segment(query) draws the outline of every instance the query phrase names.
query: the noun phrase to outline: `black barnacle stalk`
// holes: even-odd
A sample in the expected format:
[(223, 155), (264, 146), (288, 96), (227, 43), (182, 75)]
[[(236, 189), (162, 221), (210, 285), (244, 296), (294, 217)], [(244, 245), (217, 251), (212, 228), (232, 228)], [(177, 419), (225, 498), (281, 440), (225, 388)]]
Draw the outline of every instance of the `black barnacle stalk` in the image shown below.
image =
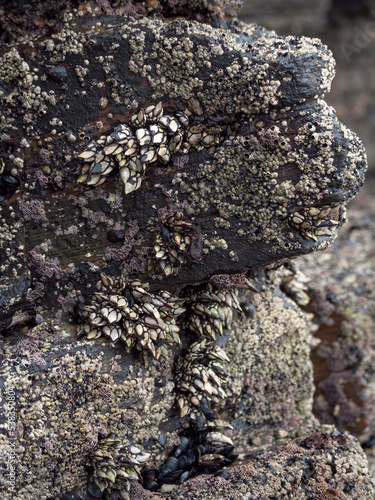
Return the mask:
[(97, 445), (90, 455), (87, 465), (92, 471), (89, 478), (88, 489), (89, 493), (95, 498), (100, 498), (104, 495), (116, 491), (123, 500), (129, 500), (130, 481), (139, 480), (141, 468), (151, 455), (145, 452), (138, 446), (132, 444), (127, 446), (117, 437), (112, 433), (99, 441)]
[(169, 163), (171, 156), (177, 153), (187, 154), (191, 149), (200, 150), (204, 148), (211, 148), (218, 144), (221, 129), (217, 127), (206, 129), (202, 124), (189, 126), (189, 118), (185, 113), (177, 112), (173, 115), (164, 114), (162, 103), (159, 103), (140, 110), (131, 116), (130, 123), (118, 125), (109, 136), (102, 136), (95, 142), (90, 143), (78, 157), (85, 162), (81, 169), (81, 173), (78, 182), (93, 186), (98, 186), (104, 182), (109, 174), (118, 166), (121, 178), (126, 195), (140, 188), (148, 164), (160, 163), (164, 165)]
[(81, 313), (84, 325), (79, 328), (79, 334), (86, 334), (88, 339), (95, 339), (104, 336), (113, 342), (122, 341), (128, 351), (134, 347), (140, 352), (145, 362), (147, 361), (146, 352), (151, 353), (157, 360), (161, 356), (168, 359), (168, 352), (166, 345), (180, 342), (179, 334), (179, 328), (176, 322), (177, 318), (185, 311), (181, 299), (174, 297), (168, 291), (162, 291), (156, 294), (149, 293), (149, 285), (138, 280), (127, 280), (121, 277), (114, 280), (108, 276), (102, 274), (97, 286), (98, 291), (94, 293), (90, 304), (84, 307)]

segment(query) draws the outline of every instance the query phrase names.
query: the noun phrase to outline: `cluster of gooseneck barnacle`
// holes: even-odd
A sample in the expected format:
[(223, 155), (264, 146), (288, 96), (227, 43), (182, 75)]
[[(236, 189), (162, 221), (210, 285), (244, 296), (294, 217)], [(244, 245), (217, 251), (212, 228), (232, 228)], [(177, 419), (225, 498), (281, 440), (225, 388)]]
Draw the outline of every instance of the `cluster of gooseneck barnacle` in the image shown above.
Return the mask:
[(191, 242), (190, 234), (194, 228), (193, 224), (183, 220), (183, 212), (177, 211), (161, 222), (161, 229), (156, 235), (154, 245), (152, 250), (152, 254), (148, 260), (148, 270), (156, 274), (160, 273), (165, 276), (176, 275), (179, 269), (182, 265), (187, 263), (187, 257), (186, 252)]
[(292, 226), (296, 228), (305, 239), (309, 239), (317, 242), (318, 237), (331, 237), (339, 224), (338, 220), (336, 220), (338, 211), (345, 212), (344, 208), (337, 206), (323, 206), (319, 207), (310, 207), (297, 209), (290, 215), (289, 219)]
[(91, 142), (84, 151), (77, 156), (84, 162), (78, 182), (93, 186), (97, 186), (103, 183), (116, 166), (118, 166), (121, 180), (124, 185), (125, 195), (140, 188), (147, 165), (155, 163), (167, 164), (170, 160), (172, 155), (177, 153), (186, 154), (192, 149), (200, 150), (205, 147), (210, 148), (215, 146), (219, 141), (220, 128), (216, 127), (207, 128), (201, 123), (190, 124), (187, 114), (177, 111), (172, 115), (164, 114), (163, 104), (159, 103), (140, 110), (131, 116), (129, 123), (119, 125), (107, 136), (102, 136), (95, 142)]
[(98, 444), (92, 452), (89, 459), (88, 464), (92, 471), (89, 479), (88, 490), (91, 495), (95, 498), (101, 498), (105, 492), (106, 495), (116, 491), (123, 500), (130, 500), (129, 492), (131, 480), (139, 480), (141, 468), (151, 455), (143, 451), (140, 446), (132, 445), (124, 445), (121, 439), (112, 433), (99, 441)]
[(283, 266), (281, 270), (281, 288), (287, 296), (288, 296), (301, 307), (307, 306), (310, 302), (311, 299), (308, 293), (308, 285), (309, 280), (296, 266), (293, 262), (286, 262)]
[(218, 402), (226, 397), (223, 387), (229, 374), (220, 363), (230, 361), (222, 348), (215, 344), (216, 337), (222, 335), (225, 330), (230, 329), (234, 310), (243, 313), (238, 298), (238, 292), (236, 288), (224, 289), (216, 289), (210, 282), (204, 289), (199, 289), (193, 292), (189, 291), (184, 303), (188, 309), (185, 327), (201, 339), (191, 344), (186, 353), (177, 360), (175, 368), (175, 384), (177, 392), (177, 401), (183, 417), (187, 415), (194, 419), (198, 418), (204, 424), (207, 418), (213, 418), (210, 404)]
[(114, 342), (123, 341), (128, 351), (134, 347), (139, 351), (146, 362), (146, 353), (151, 353), (157, 360), (160, 356), (168, 359), (168, 351), (165, 344), (180, 343), (179, 330), (176, 320), (185, 310), (180, 299), (172, 296), (169, 292), (164, 290), (158, 293), (149, 293), (149, 283), (143, 283), (138, 280), (127, 280), (120, 276), (114, 280), (108, 276), (102, 274), (97, 286), (98, 291), (93, 294), (90, 304), (83, 308), (81, 315), (85, 323), (80, 327), (79, 334), (86, 334), (89, 339), (97, 339), (103, 335)]
[(215, 290), (212, 284), (208, 284), (204, 290), (192, 294), (187, 302), (192, 304), (187, 325), (190, 330), (194, 332), (200, 337), (207, 338), (214, 341), (217, 335), (222, 335), (224, 330), (230, 328), (233, 316), (233, 308), (242, 314), (242, 310), (238, 298), (238, 292), (236, 288)]
[[(166, 460), (159, 470), (153, 469), (142, 470), (143, 488), (153, 491), (157, 491), (163, 484), (183, 483), (188, 479), (198, 474), (214, 474), (226, 478), (228, 473), (223, 468), (229, 465), (239, 456), (233, 453), (234, 449), (232, 440), (228, 437), (221, 433), (220, 421), (203, 430), (198, 430), (192, 427), (185, 431), (185, 435), (180, 437), (180, 444), (171, 452)], [(224, 427), (231, 427), (227, 425)]]
[(195, 409), (207, 414), (211, 408), (211, 401), (216, 402), (227, 397), (221, 385), (227, 380), (228, 374), (226, 370), (221, 366), (220, 362), (224, 361), (229, 362), (229, 358), (221, 348), (204, 338), (203, 340), (193, 343), (189, 348), (186, 354), (178, 359), (175, 368), (175, 384), (178, 392), (177, 401), (181, 411), (181, 417), (188, 415)]

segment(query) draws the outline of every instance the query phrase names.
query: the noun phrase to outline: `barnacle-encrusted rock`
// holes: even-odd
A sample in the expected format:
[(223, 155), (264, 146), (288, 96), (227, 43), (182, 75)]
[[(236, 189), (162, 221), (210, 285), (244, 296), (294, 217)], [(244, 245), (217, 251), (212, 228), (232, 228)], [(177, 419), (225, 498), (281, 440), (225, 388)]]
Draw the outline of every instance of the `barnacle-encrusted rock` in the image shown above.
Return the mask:
[(304, 268), (306, 276), (305, 289), (312, 299), (306, 309), (313, 315), (315, 343), (312, 353), (312, 360), (315, 366), (314, 374), (316, 388), (314, 400), (314, 412), (321, 421), (336, 425), (341, 431), (348, 430), (364, 444), (375, 434), (375, 383), (373, 375), (374, 363), (373, 355), (375, 342), (374, 333), (375, 329), (374, 262), (373, 250), (375, 241), (374, 206), (372, 199), (364, 194), (360, 203), (352, 206), (348, 221), (334, 248), (328, 249), (323, 262), (315, 256), (304, 257), (300, 264)]
[[(87, 485), (86, 462), (98, 443), (98, 433), (106, 435), (115, 432), (125, 445), (138, 444), (151, 455), (144, 467), (160, 469), (167, 455), (180, 440), (178, 436), (185, 431), (176, 400), (179, 394), (190, 397), (192, 393), (175, 391), (175, 360), (187, 354), (192, 339), (181, 332), (181, 344), (171, 345), (173, 356), (155, 362), (151, 356), (147, 369), (131, 351), (128, 355), (121, 346), (65, 337), (72, 329), (45, 322), (27, 332), (23, 339), (0, 343), (2, 357), (0, 387), (5, 397), (14, 387), (16, 424), (15, 435), (17, 458), (15, 469), (17, 480), (17, 495), (4, 495), (6, 499), (38, 498), (46, 500), (63, 492), (78, 491), (84, 499)], [(235, 453), (259, 453), (264, 447), (290, 444), (290, 451), (310, 433), (317, 423), (312, 414), (313, 377), (309, 356), (309, 333), (306, 319), (294, 302), (284, 295), (277, 284), (282, 282), (285, 273), (274, 271), (253, 282), (253, 289), (246, 286), (240, 291), (240, 303), (253, 303), (253, 316), (251, 321), (244, 315), (234, 315), (231, 335), (226, 334), (217, 338), (229, 359), (224, 365), (228, 373), (225, 382), (226, 399), (221, 399), (206, 412), (209, 421), (205, 425), (206, 432), (210, 432), (211, 412), (214, 417), (212, 432), (217, 432), (233, 442)], [(351, 489), (349, 498), (371, 500), (372, 491), (363, 456), (351, 438), (346, 437), (345, 449), (336, 448), (347, 470), (354, 467), (350, 473)], [(5, 470), (9, 447), (8, 407), (0, 405), (0, 456)], [(281, 469), (272, 469), (262, 492), (277, 490)], [(329, 477), (329, 487), (342, 489), (348, 485), (343, 471)], [(329, 471), (332, 455), (322, 454), (319, 463)], [(262, 485), (249, 481), (243, 488), (249, 493)], [(9, 483), (6, 473), (0, 479), (2, 489), (8, 489)], [(229, 420), (233, 426), (217, 427), (219, 419)], [(265, 455), (264, 464), (274, 463), (272, 456)], [(222, 438), (215, 434), (209, 437), (218, 444)], [(299, 456), (302, 462), (306, 452), (299, 449)], [(289, 482), (288, 475), (283, 476), (287, 489)], [(193, 412), (196, 421), (200, 422), (200, 415)], [(303, 468), (300, 463), (294, 472)], [(201, 358), (201, 365), (209, 360)]]
[[(282, 499), (297, 498), (302, 500), (315, 499), (333, 500), (360, 499), (372, 500), (372, 489), (369, 478), (366, 474), (367, 463), (362, 454), (362, 450), (354, 438), (347, 434), (340, 434), (331, 427), (327, 426), (320, 430), (313, 430), (302, 440), (297, 443), (289, 444), (253, 457), (249, 463), (232, 467), (228, 471), (228, 481), (218, 477), (199, 476), (185, 483), (176, 491), (162, 496), (168, 500), (215, 500), (219, 499), (248, 500)], [(353, 460), (358, 464), (356, 478), (354, 480), (350, 464)]]
[[(247, 454), (290, 440), (292, 450), (317, 423), (311, 412), (313, 389), (307, 318), (290, 298), (298, 297), (298, 287), (288, 284), (290, 269), (265, 272), (287, 258), (327, 247), (344, 221), (346, 202), (359, 191), (366, 163), (360, 140), (337, 121), (334, 111), (322, 101), (333, 76), (333, 60), (329, 51), (317, 40), (279, 36), (257, 27), (218, 20), (230, 2), (167, 2), (149, 2), (149, 17), (126, 18), (123, 11), (95, 17), (101, 9), (84, 2), (73, 12), (34, 39), (27, 38), (0, 52), (1, 162), (0, 205), (0, 328), (8, 337), (2, 341), (1, 389), (15, 392), (16, 427), (9, 426), (9, 408), (0, 404), (0, 458), (6, 470), (10, 433), (15, 437), (17, 493), (10, 492), (11, 476), (0, 476), (4, 498), (48, 500), (73, 490), (86, 495), (88, 458), (93, 455), (90, 485), (108, 493), (119, 486), (125, 498), (140, 485), (134, 480), (120, 482), (121, 456), (130, 461), (128, 469), (136, 467), (132, 445), (150, 455), (147, 467), (159, 470), (183, 433), (203, 433), (215, 455), (225, 443)], [(324, 474), (331, 487), (350, 488), (349, 498), (370, 499), (371, 488), (356, 445), (350, 439), (347, 443), (353, 468), (349, 486), (343, 474)], [(221, 28), (181, 18), (165, 21), (157, 13), (182, 14), (189, 8)], [(324, 479), (304, 477), (301, 486), (323, 495), (327, 489)], [(271, 455), (265, 457), (272, 479), (281, 477)], [(99, 465), (97, 451), (103, 446), (112, 463)], [(145, 5), (125, 3), (134, 14), (144, 13)], [(136, 351), (150, 355), (148, 365), (141, 363)], [(325, 447), (313, 437), (306, 449)], [(77, 322), (81, 331), (97, 341), (76, 336)], [(323, 455), (321, 468), (328, 467), (333, 458)], [(227, 283), (239, 285), (238, 296)], [(208, 282), (226, 288), (216, 291)], [(252, 494), (251, 481), (244, 490)]]
[[(116, 275), (123, 264), (143, 280), (155, 246), (155, 234), (151, 226), (159, 210), (182, 212), (185, 223), (199, 228), (187, 259), (175, 248), (170, 248), (171, 266), (160, 259), (161, 272), (155, 271), (151, 276), (165, 275), (165, 283), (183, 284), (206, 280), (217, 273), (241, 273), (289, 257), (326, 247), (344, 221), (344, 205), (356, 193), (363, 180), (366, 159), (359, 139), (342, 125), (322, 98), (330, 87), (334, 65), (330, 52), (318, 41), (305, 38), (279, 37), (259, 27), (232, 22), (223, 29), (181, 19), (165, 22), (152, 18), (82, 17), (65, 21), (57, 32), (24, 45), (20, 44), (0, 54), (2, 130), (0, 152), (5, 176), (13, 176), (21, 185), (8, 186), (1, 214), (7, 225), (23, 224), (33, 287), (37, 285), (47, 307), (55, 308), (55, 295), (81, 294), (87, 299), (100, 273)], [(23, 279), (16, 266), (8, 266), (1, 278), (4, 294), (19, 303), (17, 319), (10, 304), (1, 311), (0, 325), (18, 325), (23, 317), (28, 318), (33, 302), (26, 300), (26, 286), (14, 293), (15, 283)], [(151, 135), (151, 127), (160, 127), (153, 137), (166, 142), (171, 154), (180, 129), (185, 131), (178, 155), (141, 150)], [(136, 223), (139, 235), (114, 248), (107, 243), (108, 229), (128, 231)], [(46, 263), (67, 273), (66, 283), (55, 279), (56, 273), (46, 272)], [(2, 262), (8, 262), (12, 244), (9, 240), (1, 242)], [(126, 134), (130, 134), (124, 151), (119, 152)], [(119, 176), (127, 185), (125, 196)]]
[(156, 226), (153, 230), (157, 232), (152, 252), (152, 256), (148, 258), (147, 268), (151, 273), (154, 280), (158, 275), (162, 278), (172, 274), (177, 275), (180, 268), (189, 261), (198, 260), (201, 256), (201, 250), (196, 243), (201, 237), (198, 229), (191, 223), (184, 221), (183, 216), (183, 212), (178, 211), (161, 221), (161, 227)]
[[(90, 143), (85, 151), (77, 156), (86, 162), (81, 171), (78, 181), (91, 186), (100, 186), (116, 165), (119, 169), (120, 178), (124, 186), (124, 193), (128, 194), (138, 189), (141, 185), (146, 169), (146, 165), (155, 163), (168, 164), (172, 155), (179, 153), (186, 154), (192, 149), (200, 150), (206, 147), (214, 151), (214, 147), (219, 141), (220, 128), (207, 128), (202, 125), (193, 125), (189, 127), (189, 118), (185, 113), (177, 112), (176, 116), (163, 114), (162, 101), (155, 105), (148, 106), (145, 110), (141, 109), (130, 118), (129, 125), (121, 124), (108, 136), (101, 136), (96, 143)], [(99, 146), (105, 146), (99, 151)]]

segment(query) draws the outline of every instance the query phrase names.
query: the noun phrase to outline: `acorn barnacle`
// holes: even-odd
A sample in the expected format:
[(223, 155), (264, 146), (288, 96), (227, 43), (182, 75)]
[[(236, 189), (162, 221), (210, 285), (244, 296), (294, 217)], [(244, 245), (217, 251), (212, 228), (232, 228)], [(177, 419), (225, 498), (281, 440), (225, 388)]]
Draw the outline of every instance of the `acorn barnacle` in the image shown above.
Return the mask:
[(217, 335), (222, 335), (224, 330), (229, 329), (231, 326), (233, 315), (233, 309), (237, 310), (239, 313), (243, 313), (238, 298), (238, 292), (236, 288), (215, 290), (212, 284), (208, 284), (204, 290), (192, 294), (186, 302), (191, 302), (191, 307), (187, 327), (194, 332), (200, 337), (205, 337), (214, 341)]
[(189, 119), (187, 115), (181, 112), (177, 112), (173, 115), (164, 114), (163, 104), (159, 103), (140, 110), (130, 117), (129, 123), (119, 125), (107, 136), (102, 136), (95, 142), (91, 142), (81, 154), (77, 157), (84, 162), (78, 182), (93, 186), (98, 186), (103, 183), (114, 169), (118, 167), (120, 179), (124, 186), (125, 195), (140, 188), (146, 169), (147, 165), (159, 163), (163, 165), (168, 164), (173, 154), (179, 153), (186, 154), (192, 149), (200, 150), (205, 147), (211, 148), (219, 142), (220, 129), (216, 128), (208, 130), (201, 124), (189, 126)]
[(100, 440), (95, 448), (92, 452), (88, 461), (88, 465), (92, 471), (89, 479), (88, 490), (90, 494), (96, 498), (102, 497), (104, 493), (109, 495), (113, 492), (117, 492), (122, 499), (129, 500), (130, 482), (131, 480), (139, 481), (141, 469), (150, 456), (150, 454), (144, 452), (140, 446), (132, 445), (126, 446), (113, 432), (106, 437)]
[(179, 211), (173, 214), (161, 222), (161, 227), (155, 238), (152, 255), (148, 260), (148, 271), (152, 271), (156, 274), (161, 274), (162, 276), (177, 275), (179, 268), (183, 265), (187, 263), (187, 251), (191, 242), (190, 236), (195, 227), (192, 223), (187, 222), (183, 220), (183, 213)]
[(178, 394), (177, 401), (181, 411), (181, 417), (185, 416), (197, 409), (210, 409), (212, 401), (216, 403), (227, 396), (222, 387), (227, 379), (228, 375), (227, 371), (221, 366), (220, 362), (229, 362), (229, 359), (224, 351), (218, 346), (208, 342), (206, 338), (202, 340), (194, 343), (189, 348), (187, 353), (178, 359), (175, 368), (175, 384)]
[(168, 359), (168, 352), (166, 345), (180, 342), (179, 329), (176, 320), (185, 310), (180, 299), (173, 297), (168, 291), (161, 291), (155, 294), (149, 292), (149, 285), (138, 280), (126, 280), (121, 277), (114, 280), (108, 276), (102, 274), (100, 280), (97, 284), (98, 291), (93, 294), (90, 304), (85, 306), (80, 314), (85, 324), (79, 328), (79, 334), (86, 334), (88, 339), (96, 339), (102, 336), (106, 337), (113, 342), (122, 341), (125, 345), (128, 352), (135, 347), (141, 354), (145, 363), (147, 362), (147, 353), (151, 353), (157, 360), (161, 356)]

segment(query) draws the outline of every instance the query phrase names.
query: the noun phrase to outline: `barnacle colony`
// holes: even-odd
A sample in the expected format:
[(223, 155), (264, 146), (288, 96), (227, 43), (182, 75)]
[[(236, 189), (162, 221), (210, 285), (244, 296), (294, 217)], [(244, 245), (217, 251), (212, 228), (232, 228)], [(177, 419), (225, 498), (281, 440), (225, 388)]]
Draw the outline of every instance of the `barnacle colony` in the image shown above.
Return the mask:
[(200, 339), (192, 344), (186, 353), (177, 360), (175, 370), (175, 384), (177, 392), (177, 400), (181, 413), (181, 417), (189, 415), (199, 416), (205, 420), (205, 416), (211, 409), (211, 403), (218, 403), (221, 399), (225, 399), (226, 395), (222, 387), (227, 382), (228, 373), (220, 363), (230, 361), (222, 348), (215, 344), (216, 336), (221, 336), (226, 329), (230, 329), (233, 315), (233, 309), (242, 314), (242, 310), (238, 298), (238, 292), (237, 288), (225, 289), (214, 289), (213, 284), (207, 284), (205, 288), (192, 293), (184, 300), (188, 310), (187, 316), (186, 327)]
[(189, 315), (188, 328), (196, 333), (199, 337), (203, 337), (215, 341), (217, 335), (222, 335), (224, 330), (230, 328), (232, 321), (233, 313), (233, 309), (237, 310), (240, 314), (243, 312), (238, 300), (238, 292), (236, 288), (219, 290), (214, 290), (212, 285), (208, 284), (204, 290), (193, 294), (189, 299), (191, 303), (191, 314)]
[(289, 219), (292, 226), (299, 230), (302, 236), (306, 239), (317, 241), (319, 237), (332, 237), (339, 224), (339, 220), (344, 218), (345, 214), (345, 208), (340, 206), (324, 206), (320, 207), (316, 207), (302, 208), (293, 212)]
[(186, 251), (191, 243), (190, 233), (195, 229), (193, 224), (183, 220), (183, 213), (178, 211), (162, 221), (161, 230), (156, 235), (152, 253), (152, 257), (148, 258), (148, 271), (152, 271), (167, 276), (172, 274), (176, 275), (180, 267), (187, 263)]
[(139, 479), (142, 466), (149, 458), (151, 454), (143, 452), (139, 446), (133, 445), (125, 446), (123, 442), (112, 433), (100, 440), (98, 444), (91, 454), (89, 464), (93, 471), (90, 477), (89, 492), (96, 496), (96, 488), (99, 488), (100, 493), (109, 493), (117, 491), (121, 498), (125, 500), (129, 500), (130, 481)]
[(118, 166), (121, 180), (125, 188), (125, 195), (140, 188), (147, 165), (159, 162), (166, 165), (170, 160), (171, 155), (178, 153), (187, 154), (192, 148), (198, 150), (206, 147), (210, 148), (219, 142), (219, 136), (221, 129), (217, 127), (207, 129), (203, 124), (195, 124), (189, 125), (189, 118), (185, 113), (177, 112), (173, 115), (164, 114), (163, 106), (161, 102), (157, 104), (149, 106), (145, 110), (141, 109), (131, 117), (129, 123), (117, 126), (112, 133), (107, 136), (101, 136), (97, 142), (93, 142), (88, 145), (85, 151), (77, 156), (84, 161), (78, 182), (93, 186), (97, 186), (103, 183), (111, 172)]
[(168, 359), (168, 350), (164, 344), (180, 343), (179, 328), (176, 322), (177, 317), (186, 310), (181, 304), (181, 300), (172, 296), (168, 291), (162, 291), (157, 294), (149, 293), (149, 285), (138, 280), (127, 280), (122, 277), (113, 280), (108, 276), (102, 275), (97, 285), (98, 292), (94, 293), (90, 304), (83, 308), (82, 317), (85, 323), (79, 330), (79, 334), (86, 334), (88, 339), (97, 339), (103, 335), (115, 343), (119, 340), (124, 342), (128, 351), (134, 347), (140, 352), (146, 363), (146, 352), (151, 353), (157, 360), (160, 356)]
[(181, 417), (188, 415), (194, 407), (197, 409), (204, 407), (209, 408), (211, 401), (217, 402), (227, 396), (221, 386), (227, 379), (228, 375), (227, 371), (221, 366), (220, 361), (230, 362), (224, 351), (219, 346), (208, 343), (206, 339), (192, 344), (185, 356), (179, 358), (176, 364), (175, 375), (175, 379), (176, 389), (181, 393), (178, 397), (178, 402), (181, 412)]

